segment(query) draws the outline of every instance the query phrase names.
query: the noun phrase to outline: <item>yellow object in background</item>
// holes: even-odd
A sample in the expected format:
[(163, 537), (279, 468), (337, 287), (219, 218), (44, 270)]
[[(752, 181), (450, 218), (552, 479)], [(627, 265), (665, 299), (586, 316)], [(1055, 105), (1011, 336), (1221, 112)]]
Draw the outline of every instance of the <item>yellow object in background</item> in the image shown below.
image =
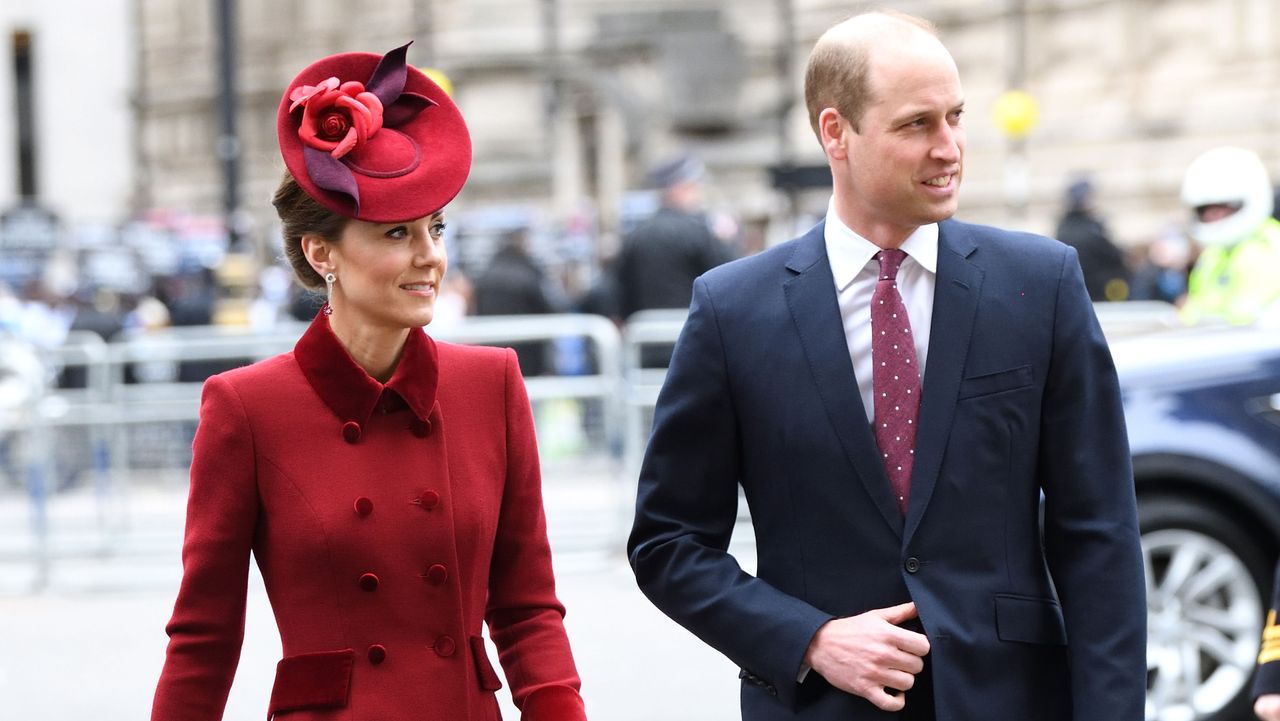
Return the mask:
[(452, 98), (454, 94), (454, 89), (451, 81), (447, 75), (442, 71), (433, 67), (421, 67), (420, 70), (431, 80), (435, 83), (448, 95)]
[(1007, 136), (1011, 138), (1022, 138), (1029, 134), (1038, 122), (1038, 106), (1033, 96), (1022, 90), (1010, 90), (1001, 94), (997, 99), (993, 108), (993, 115), (998, 128)]

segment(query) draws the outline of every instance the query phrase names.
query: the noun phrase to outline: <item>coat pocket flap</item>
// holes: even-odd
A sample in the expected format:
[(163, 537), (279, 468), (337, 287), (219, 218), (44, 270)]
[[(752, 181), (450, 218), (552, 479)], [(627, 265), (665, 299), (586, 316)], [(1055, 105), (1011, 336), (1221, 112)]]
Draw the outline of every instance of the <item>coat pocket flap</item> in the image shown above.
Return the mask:
[(995, 600), (997, 634), (1000, 640), (1051, 645), (1064, 645), (1068, 642), (1060, 604), (1051, 599), (997, 593)]
[(268, 721), (277, 713), (307, 709), (341, 708), (347, 705), (355, 652), (351, 649), (335, 651), (318, 652), (285, 657), (279, 662), (269, 705)]
[(470, 645), (477, 675), (481, 688), (487, 691), (496, 691), (502, 688), (502, 684), (489, 659), (483, 637), (476, 635), (469, 638)]
[(970, 378), (966, 378), (961, 381), (958, 399), (964, 399), (988, 395), (1021, 388), (1031, 386), (1034, 380), (1031, 365), (1023, 365), (1015, 368)]

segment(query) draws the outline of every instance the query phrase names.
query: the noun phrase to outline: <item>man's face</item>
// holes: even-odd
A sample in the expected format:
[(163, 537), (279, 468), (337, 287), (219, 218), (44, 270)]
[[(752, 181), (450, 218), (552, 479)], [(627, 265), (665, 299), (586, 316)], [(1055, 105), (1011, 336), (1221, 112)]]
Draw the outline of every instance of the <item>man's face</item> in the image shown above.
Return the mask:
[(940, 43), (930, 37), (897, 44), (886, 43), (873, 51), (870, 72), (872, 98), (855, 130), (846, 127), (847, 154), (834, 170), (843, 174), (847, 191), (842, 204), (850, 227), (874, 242), (883, 237), (903, 239), (917, 227), (947, 218), (956, 213), (965, 139), (962, 117), (964, 100), (955, 64)]

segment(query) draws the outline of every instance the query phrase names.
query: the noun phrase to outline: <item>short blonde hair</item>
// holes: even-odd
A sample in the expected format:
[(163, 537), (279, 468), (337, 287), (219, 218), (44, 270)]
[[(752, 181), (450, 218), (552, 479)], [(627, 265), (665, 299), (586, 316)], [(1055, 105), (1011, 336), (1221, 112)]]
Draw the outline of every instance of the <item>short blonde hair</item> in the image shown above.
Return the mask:
[(921, 30), (936, 38), (939, 32), (934, 24), (922, 18), (891, 10), (874, 10), (851, 16), (830, 29), (819, 39), (809, 57), (805, 72), (804, 93), (811, 127), (820, 140), (819, 116), (825, 108), (834, 108), (857, 129), (865, 110), (873, 101), (869, 75), (871, 46), (870, 35), (865, 33), (852, 39), (838, 36), (834, 31), (851, 23), (899, 24)]

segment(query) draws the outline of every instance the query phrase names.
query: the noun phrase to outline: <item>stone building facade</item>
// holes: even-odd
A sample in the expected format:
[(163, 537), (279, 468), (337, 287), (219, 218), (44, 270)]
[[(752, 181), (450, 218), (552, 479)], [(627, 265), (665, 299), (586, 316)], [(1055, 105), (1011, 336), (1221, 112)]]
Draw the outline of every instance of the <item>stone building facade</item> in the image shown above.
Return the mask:
[[(762, 241), (777, 242), (793, 233), (796, 217), (823, 212), (827, 194), (809, 190), (790, 198), (771, 187), (768, 168), (783, 163), (822, 164), (822, 154), (809, 129), (799, 90), (807, 51), (826, 26), (869, 3), (797, 0), (367, 0), (357, 5), (344, 0), (237, 0), (241, 205), (256, 222), (256, 238), (269, 239), (273, 219), (268, 200), (281, 171), (272, 124), (281, 91), (297, 70), (323, 54), (356, 49), (382, 52), (413, 38), (409, 62), (447, 72), (473, 134), (476, 158), (471, 182), (454, 206), (468, 217), (482, 217), (488, 208), (525, 208), (536, 221), (555, 224), (586, 213), (603, 254), (614, 245), (631, 190), (642, 187), (646, 167), (680, 148), (693, 149), (707, 162), (715, 185), (714, 202), (743, 218)], [(1227, 142), (1257, 149), (1274, 172), (1280, 170), (1276, 139), (1280, 121), (1280, 6), (1273, 0), (906, 0), (880, 3), (936, 21), (960, 68), (967, 96), (968, 151), (960, 214), (966, 218), (1051, 232), (1069, 177), (1082, 171), (1094, 174), (1102, 209), (1122, 244), (1148, 240), (1162, 225), (1185, 219), (1176, 199), (1182, 171), (1197, 152)], [(221, 206), (217, 135), (217, 42), (212, 1), (136, 0), (139, 23), (136, 103), (141, 142), (135, 198), (148, 205), (214, 212)], [(991, 119), (994, 100), (1015, 82), (1038, 98), (1040, 122), (1018, 152)], [(1010, 171), (1016, 151), (1025, 162), (1025, 176)]]
[(126, 0), (67, 0), (55, 3), (32, 0), (6, 0), (0, 4), (0, 130), (0, 214), (22, 205), (35, 206), (67, 222), (114, 223), (132, 202), (133, 128), (129, 98), (134, 79), (133, 25)]

